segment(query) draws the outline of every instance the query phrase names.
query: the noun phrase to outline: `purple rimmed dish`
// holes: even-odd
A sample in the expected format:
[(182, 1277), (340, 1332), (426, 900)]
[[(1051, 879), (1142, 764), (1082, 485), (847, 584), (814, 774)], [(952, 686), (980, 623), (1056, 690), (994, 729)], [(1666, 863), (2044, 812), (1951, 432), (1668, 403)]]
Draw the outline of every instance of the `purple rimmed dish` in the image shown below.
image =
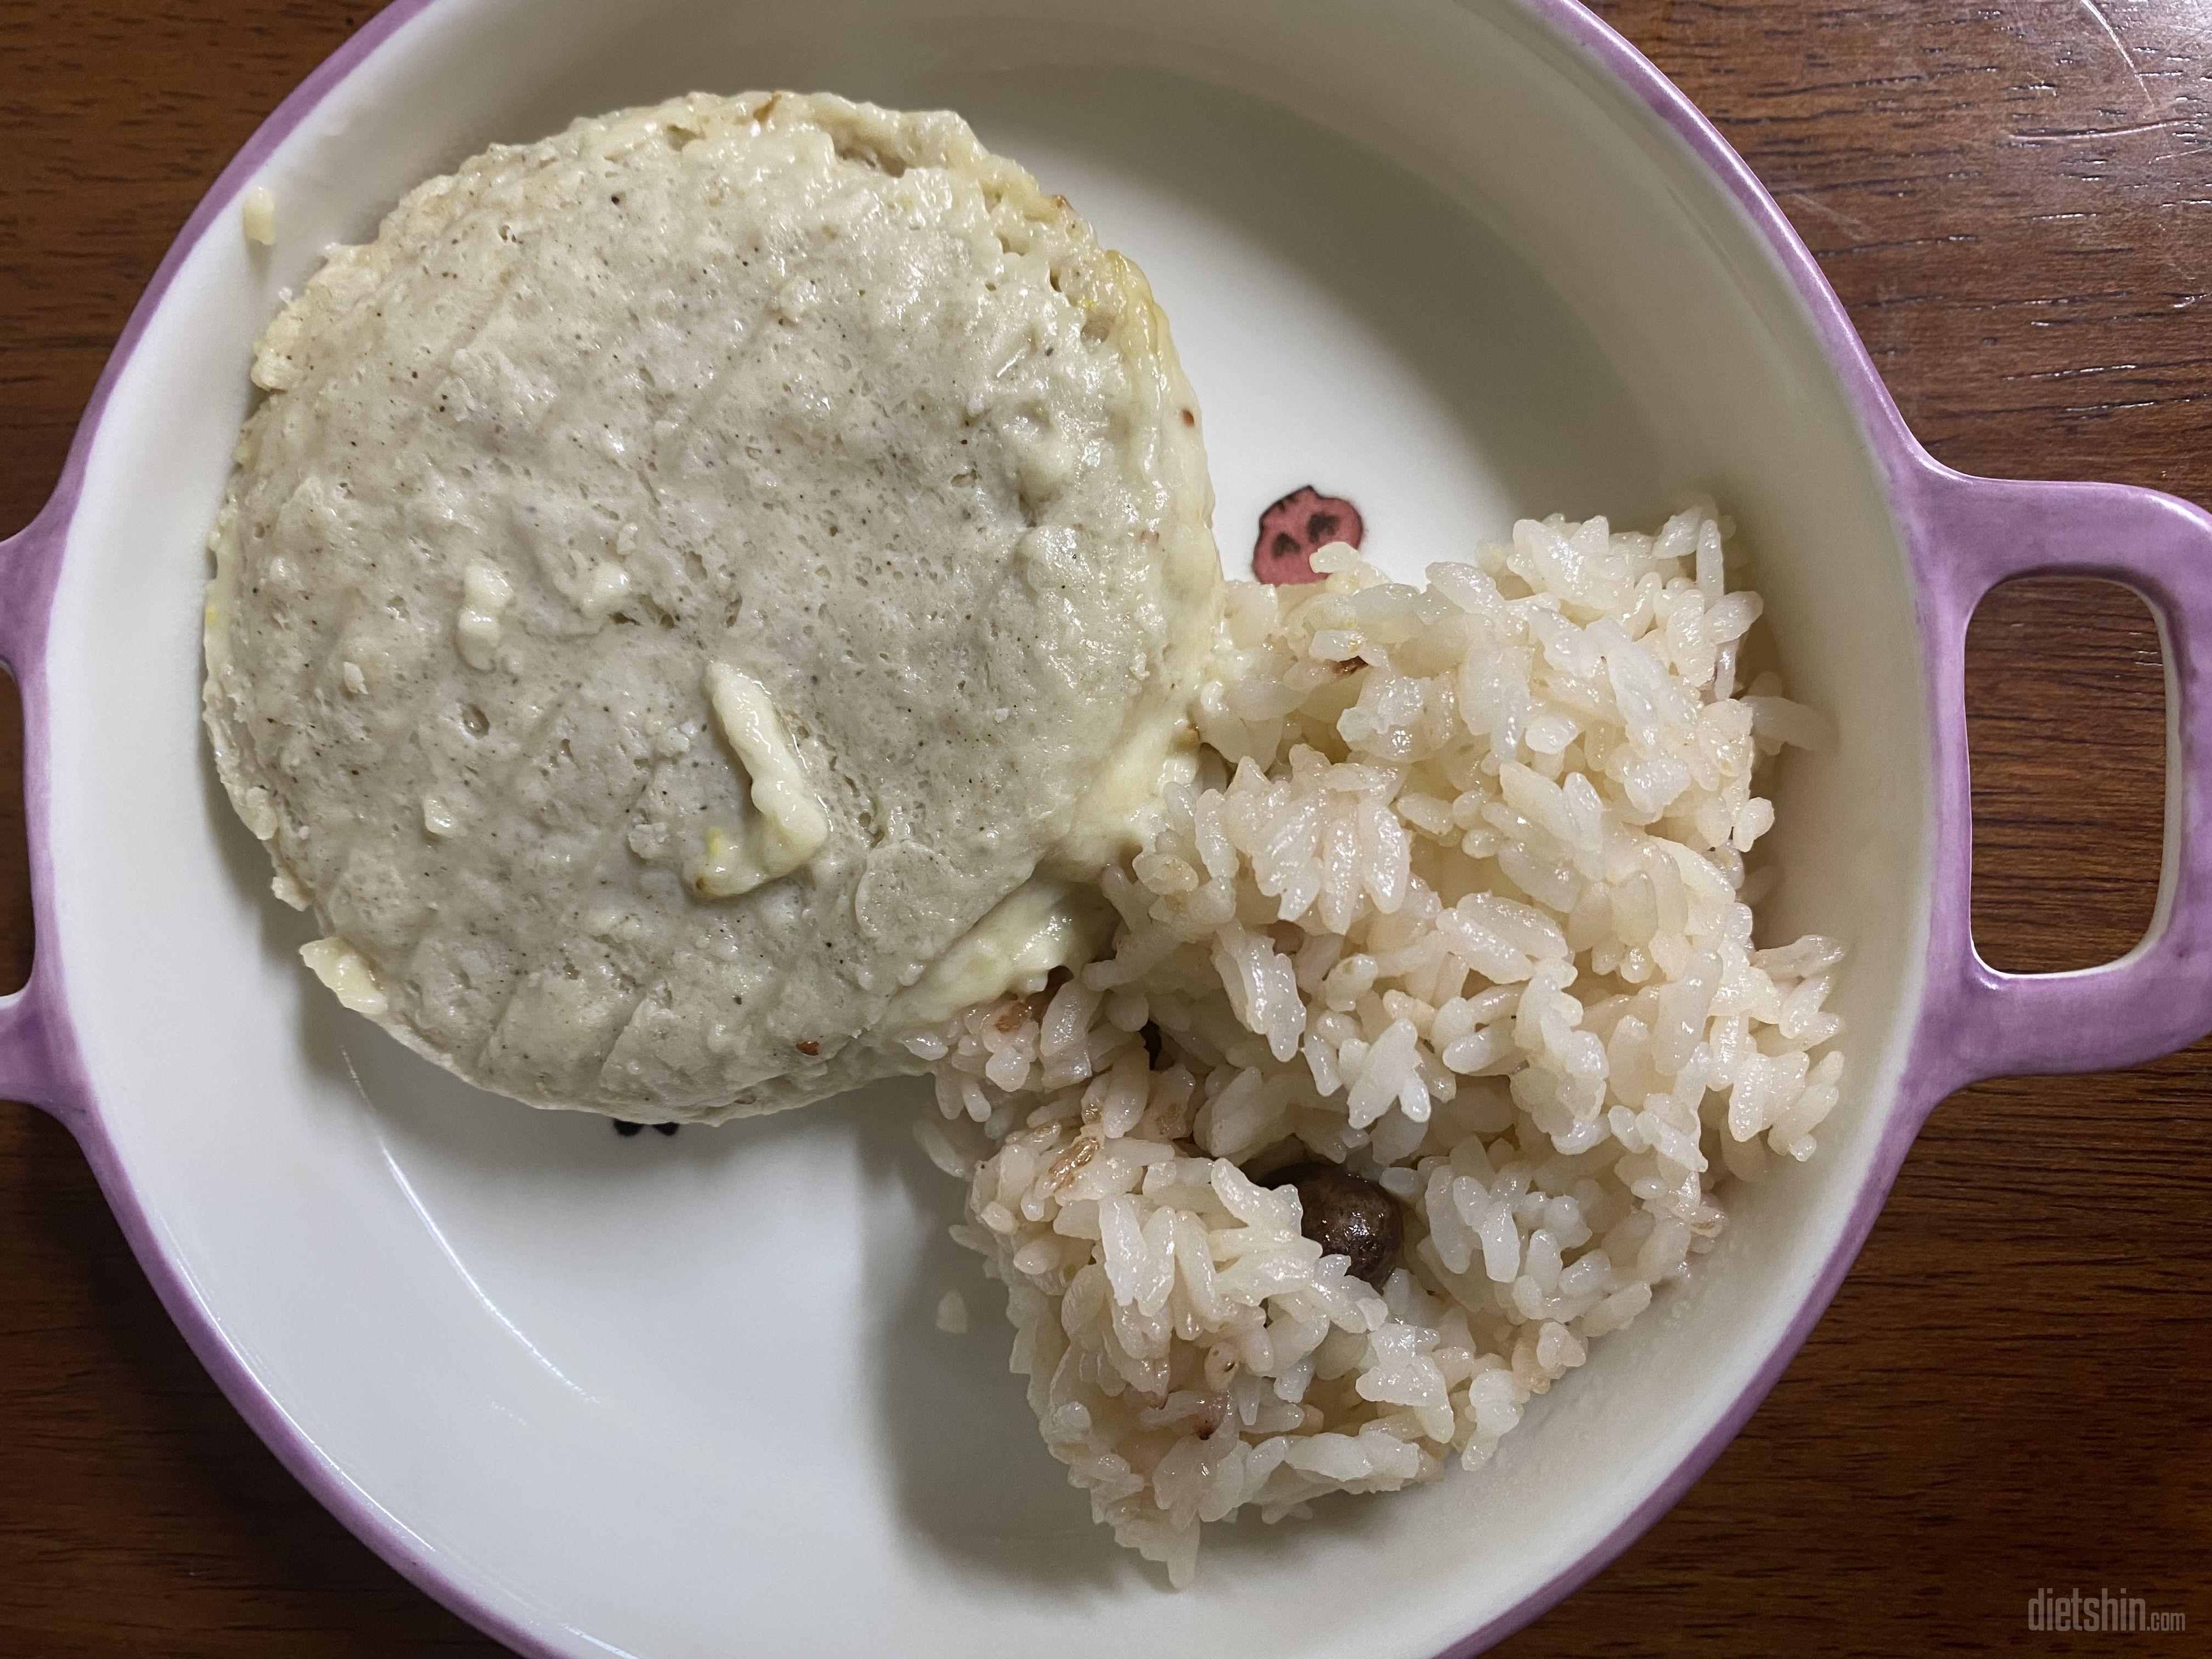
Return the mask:
[[(289, 99), (216, 185), (166, 259), (101, 380), (52, 503), (0, 553), (0, 647), (23, 690), (38, 959), (31, 985), (0, 1006), (0, 1091), (51, 1109), (76, 1133), (161, 1297), (216, 1378), (288, 1465), (356, 1533), (430, 1593), (526, 1654), (1151, 1652), (1408, 1656), (1472, 1652), (1536, 1615), (1615, 1554), (1702, 1470), (1753, 1407), (1835, 1291), (1925, 1113), (1949, 1090), (1988, 1074), (2130, 1064), (2211, 1030), (2204, 644), (2212, 618), (2212, 518), (2148, 491), (1966, 479), (1933, 463), (1906, 434), (1836, 301), (1772, 202), (1690, 105), (1617, 36), (1567, 0), (1176, 0), (705, 4), (705, 0), (401, 0)], [(198, 732), (199, 589), (256, 333), (331, 241), (362, 240), (404, 189), (480, 147), (673, 92), (782, 85), (962, 112), (1146, 266), (1206, 405), (1224, 547), (1244, 546), (1261, 508), (1310, 480), (1359, 501), (1369, 556), (1409, 574), (1528, 513), (1603, 511), (1632, 523), (1707, 493), (1737, 518), (1791, 691), (1834, 720), (1840, 742), (1784, 773), (1771, 928), (1847, 938), (1850, 1085), (1815, 1157), (1750, 1191), (1700, 1272), (1538, 1404), (1489, 1466), (1395, 1499), (1324, 1504), (1307, 1523), (1229, 1530), (1183, 1595), (1114, 1551), (1039, 1445), (997, 1334), (957, 1342), (932, 1328), (937, 1294), (975, 1280), (943, 1232), (951, 1192), (913, 1147), (902, 1090), (666, 1141), (476, 1095), (337, 1008), (296, 965), (307, 925), (267, 899), (264, 861), (222, 799)], [(1966, 619), (1990, 586), (2034, 570), (2105, 574), (2139, 590), (2161, 618), (2174, 716), (2165, 872), (2150, 936), (2123, 961), (2081, 974), (2008, 976), (1979, 962), (1967, 933), (1970, 827), (1960, 658)], [(240, 209), (249, 187), (270, 192), (275, 246), (248, 241)]]

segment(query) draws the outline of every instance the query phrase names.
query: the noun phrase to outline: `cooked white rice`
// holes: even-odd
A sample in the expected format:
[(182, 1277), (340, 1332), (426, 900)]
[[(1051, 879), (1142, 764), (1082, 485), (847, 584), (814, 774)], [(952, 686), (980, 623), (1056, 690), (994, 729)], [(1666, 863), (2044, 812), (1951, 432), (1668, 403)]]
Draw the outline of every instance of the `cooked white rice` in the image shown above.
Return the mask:
[[(1826, 722), (1761, 678), (1737, 694), (1737, 653), (1761, 601), (1723, 585), (1723, 522), (1702, 509), (1673, 518), (1657, 536), (1610, 533), (1605, 520), (1526, 522), (1471, 562), (1432, 565), (1426, 589), (1389, 582), (1342, 545), (1316, 556), (1326, 580), (1295, 589), (1233, 585), (1218, 672), (1201, 694), (1200, 776), (1170, 793), (1154, 841), (1106, 890), (1122, 920), (1112, 955), (1061, 983), (977, 1009), (914, 1046), (937, 1066), (939, 1113), (919, 1125), (931, 1157), (970, 1185), (961, 1238), (1007, 1286), (1014, 1354), (1048, 1444), (1120, 1540), (1190, 1582), (1201, 1525), (1254, 1504), (1271, 1522), (1324, 1492), (1391, 1491), (1486, 1458), (1531, 1399), (1585, 1360), (1590, 1340), (1629, 1323), (1721, 1233), (1724, 1183), (1758, 1177), (1771, 1153), (1802, 1160), (1839, 1092), (1838, 1020), (1823, 1007), (1843, 947), (1820, 936), (1757, 949), (1744, 857), (1774, 821), (1753, 774), (1782, 744), (1825, 742)], [(1302, 1234), (1299, 1197), (1266, 1172), (1310, 1158), (1341, 1164), (1402, 1201), (1406, 1249), (1379, 1291)]]

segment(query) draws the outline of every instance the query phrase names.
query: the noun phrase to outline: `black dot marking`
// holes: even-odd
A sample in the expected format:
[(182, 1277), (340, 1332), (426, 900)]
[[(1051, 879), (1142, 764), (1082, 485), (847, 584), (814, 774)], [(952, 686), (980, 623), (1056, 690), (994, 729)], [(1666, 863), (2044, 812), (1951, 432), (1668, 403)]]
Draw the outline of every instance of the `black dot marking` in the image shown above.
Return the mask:
[(624, 1138), (633, 1137), (640, 1133), (644, 1126), (636, 1122), (616, 1119), (613, 1123), (614, 1130), (618, 1136)]

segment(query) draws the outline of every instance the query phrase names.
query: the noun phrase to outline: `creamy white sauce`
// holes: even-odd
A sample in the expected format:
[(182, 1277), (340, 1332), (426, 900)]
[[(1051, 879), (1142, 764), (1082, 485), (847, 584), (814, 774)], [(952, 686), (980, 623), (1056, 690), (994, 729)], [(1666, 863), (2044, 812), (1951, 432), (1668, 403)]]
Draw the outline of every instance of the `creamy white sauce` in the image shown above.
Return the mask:
[(1202, 673), (1220, 597), (1197, 413), (1140, 275), (956, 119), (765, 94), (629, 112), (476, 158), (409, 196), (368, 247), (337, 249), (261, 340), (252, 375), (270, 395), (241, 435), (207, 614), (208, 722), (225, 785), (276, 860), (275, 887), (357, 957), (397, 1034), (471, 1081), (538, 1103), (707, 1119), (799, 1103), (911, 1063), (882, 1037), (887, 1003), (957, 951), (906, 1007), (949, 1013), (1095, 954), (1105, 932), (1030, 880), (1083, 883), (1136, 846), (1162, 777), (1190, 763), (1180, 722)]

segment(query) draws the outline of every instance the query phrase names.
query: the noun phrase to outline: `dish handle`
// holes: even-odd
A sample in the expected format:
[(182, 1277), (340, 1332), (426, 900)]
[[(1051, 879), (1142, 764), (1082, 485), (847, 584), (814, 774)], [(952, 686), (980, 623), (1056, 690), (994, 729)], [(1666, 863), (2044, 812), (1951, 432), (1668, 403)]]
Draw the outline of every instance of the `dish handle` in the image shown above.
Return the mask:
[(68, 515), (67, 504), (59, 495), (26, 529), (0, 543), (0, 658), (17, 687), (21, 711), (24, 811), (36, 939), (31, 975), (22, 988), (0, 999), (0, 1097), (35, 1104), (67, 1121), (76, 1116), (83, 1099), (76, 1046), (62, 1003), (51, 912), (51, 883), (46, 875), (45, 807), (47, 756), (45, 659), (48, 619)]
[[(2112, 484), (2008, 482), (1966, 477), (1929, 462), (1917, 489), (1924, 635), (1933, 659), (1937, 844), (1928, 987), (1916, 1048), (1949, 1089), (1996, 1075), (2099, 1070), (2136, 1065), (2190, 1044), (2212, 1030), (2212, 514), (2160, 492)], [(1997, 971), (1979, 957), (1971, 934), (1972, 804), (1965, 719), (1963, 667), (1966, 628), (1979, 600), (2001, 582), (2028, 574), (2067, 574), (2112, 580), (2142, 596), (2157, 619), (2166, 673), (2168, 732), (2163, 863), (2154, 915), (2143, 940), (2118, 960), (2084, 970), (2024, 975)]]

